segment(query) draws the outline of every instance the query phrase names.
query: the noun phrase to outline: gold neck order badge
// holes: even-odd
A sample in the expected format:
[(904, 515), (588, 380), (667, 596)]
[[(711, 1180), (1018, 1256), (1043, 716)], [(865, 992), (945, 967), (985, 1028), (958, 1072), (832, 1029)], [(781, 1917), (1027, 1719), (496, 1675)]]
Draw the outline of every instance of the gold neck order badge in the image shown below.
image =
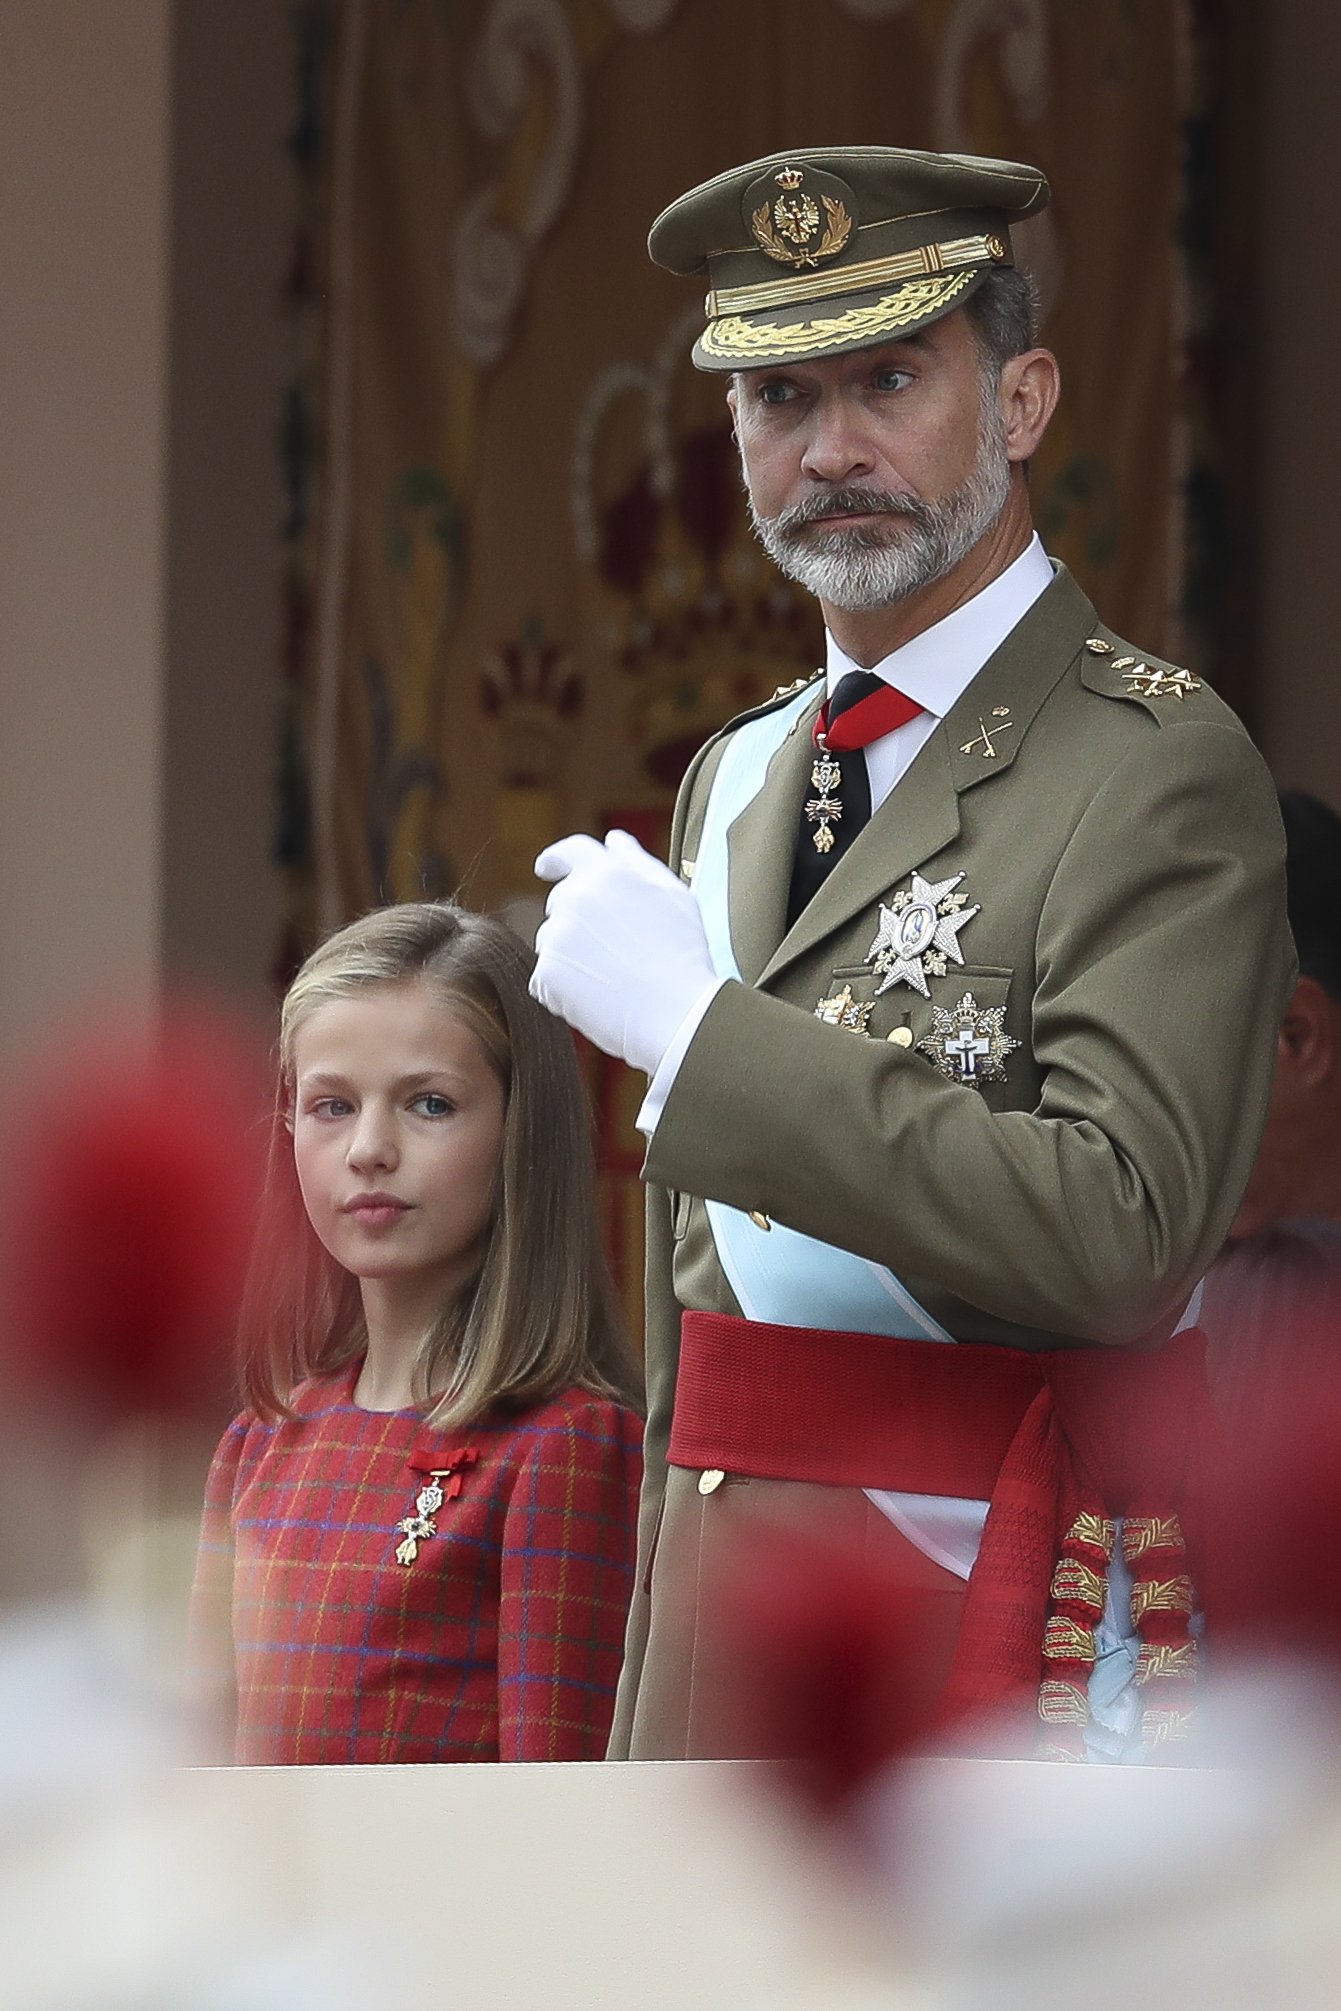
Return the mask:
[(474, 1448), (467, 1447), (451, 1454), (443, 1467), (430, 1470), (427, 1481), (418, 1489), (413, 1512), (396, 1524), (396, 1531), (402, 1533), (403, 1541), (395, 1548), (396, 1563), (406, 1568), (415, 1562), (421, 1545), (439, 1534), (436, 1517), (446, 1501), (460, 1496), (463, 1486), (462, 1471), (476, 1464), (479, 1455)]
[(812, 836), (815, 849), (822, 854), (828, 854), (835, 842), (834, 826), (843, 816), (843, 805), (836, 793), (841, 786), (842, 770), (837, 756), (830, 752), (821, 737), (818, 743), (818, 750), (811, 772), (811, 784), (818, 794), (805, 804), (805, 817), (816, 826)]

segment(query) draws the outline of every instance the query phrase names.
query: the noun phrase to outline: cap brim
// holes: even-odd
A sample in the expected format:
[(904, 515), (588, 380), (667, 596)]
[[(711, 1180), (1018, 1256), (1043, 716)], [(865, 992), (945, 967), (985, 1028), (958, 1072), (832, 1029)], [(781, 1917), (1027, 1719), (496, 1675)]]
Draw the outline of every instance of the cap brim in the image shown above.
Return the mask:
[(981, 264), (950, 273), (930, 275), (834, 303), (826, 302), (823, 314), (815, 312), (818, 303), (801, 303), (787, 309), (720, 317), (710, 322), (693, 347), (692, 360), (700, 370), (720, 372), (766, 367), (848, 352), (876, 345), (925, 326), (964, 304), (992, 268)]

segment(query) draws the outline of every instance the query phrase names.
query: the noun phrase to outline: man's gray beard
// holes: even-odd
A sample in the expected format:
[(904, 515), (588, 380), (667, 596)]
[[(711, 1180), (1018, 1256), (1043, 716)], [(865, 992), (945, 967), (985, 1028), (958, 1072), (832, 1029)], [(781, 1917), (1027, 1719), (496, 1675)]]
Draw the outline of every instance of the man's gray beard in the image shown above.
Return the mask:
[[(763, 547), (783, 573), (822, 600), (847, 611), (865, 611), (896, 603), (950, 573), (997, 521), (1010, 493), (1011, 468), (994, 407), (989, 418), (985, 413), (975, 470), (959, 488), (938, 502), (851, 486), (837, 486), (816, 494), (771, 520), (759, 516), (750, 497), (750, 519)], [(876, 511), (902, 520), (897, 528), (871, 524), (807, 532), (805, 527), (818, 519)]]

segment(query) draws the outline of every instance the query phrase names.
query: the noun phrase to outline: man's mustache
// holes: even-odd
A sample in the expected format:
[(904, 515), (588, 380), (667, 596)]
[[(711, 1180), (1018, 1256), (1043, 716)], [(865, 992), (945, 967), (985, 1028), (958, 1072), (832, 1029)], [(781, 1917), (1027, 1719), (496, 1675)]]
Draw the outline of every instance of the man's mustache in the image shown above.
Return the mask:
[(926, 515), (926, 505), (918, 497), (851, 487), (841, 487), (817, 493), (781, 512), (771, 523), (775, 533), (784, 537), (817, 521), (877, 514), (886, 514), (920, 520)]

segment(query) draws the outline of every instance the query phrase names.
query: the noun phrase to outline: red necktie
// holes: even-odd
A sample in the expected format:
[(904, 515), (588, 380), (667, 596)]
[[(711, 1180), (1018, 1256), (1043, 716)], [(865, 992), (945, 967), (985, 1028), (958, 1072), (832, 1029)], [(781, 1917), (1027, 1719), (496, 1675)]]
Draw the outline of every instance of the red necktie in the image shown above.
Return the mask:
[(846, 673), (818, 714), (811, 733), (815, 744), (840, 754), (861, 749), (917, 716), (923, 709), (920, 704), (875, 674), (859, 671)]

